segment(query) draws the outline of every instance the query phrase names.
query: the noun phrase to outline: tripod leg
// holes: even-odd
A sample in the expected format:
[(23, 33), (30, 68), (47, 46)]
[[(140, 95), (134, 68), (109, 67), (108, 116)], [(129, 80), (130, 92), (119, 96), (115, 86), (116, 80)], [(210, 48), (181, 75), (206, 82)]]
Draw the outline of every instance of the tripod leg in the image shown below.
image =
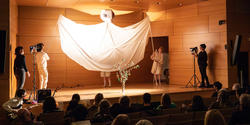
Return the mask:
[(191, 82), (194, 77), (194, 74), (186, 85), (186, 89), (190, 83), (191, 87), (193, 87), (193, 86)]

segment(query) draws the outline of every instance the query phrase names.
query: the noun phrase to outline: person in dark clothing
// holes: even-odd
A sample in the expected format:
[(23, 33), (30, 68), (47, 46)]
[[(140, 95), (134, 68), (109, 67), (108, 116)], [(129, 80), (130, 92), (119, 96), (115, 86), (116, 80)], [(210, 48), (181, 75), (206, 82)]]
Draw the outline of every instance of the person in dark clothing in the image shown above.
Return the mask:
[(69, 110), (69, 112), (73, 110), (74, 110), (75, 107), (78, 106), (80, 99), (80, 95), (78, 94), (74, 94), (72, 97), (71, 102), (70, 100), (69, 104), (67, 108), (67, 113)]
[(214, 82), (213, 87), (215, 88), (215, 92), (213, 93), (211, 97), (213, 97), (217, 98), (218, 92), (220, 89), (221, 91), (222, 85), (219, 81), (215, 81), (217, 82)]
[(17, 89), (23, 89), (24, 84), (25, 82), (26, 74), (26, 72), (29, 78), (30, 76), (30, 74), (28, 70), (27, 69), (25, 61), (24, 50), (22, 46), (18, 46), (15, 50), (15, 53), (16, 57), (14, 61), (14, 72), (17, 82)]
[(105, 99), (102, 99), (99, 104), (98, 107), (98, 112), (97, 112), (92, 120), (93, 123), (100, 122), (104, 122), (106, 124), (111, 124), (113, 119), (113, 118), (110, 112), (110, 105), (111, 105), (109, 101)]
[(250, 123), (250, 99), (249, 95), (245, 94), (242, 94), (240, 97), (239, 102), (240, 100), (240, 110), (238, 111), (233, 112), (232, 115), (231, 119), (230, 120), (229, 125), (236, 125), (240, 124), (249, 125)]
[(88, 108), (88, 118), (93, 119), (94, 115), (98, 112), (98, 106), (101, 100), (105, 98), (104, 97), (102, 93), (97, 93), (95, 97), (93, 105)]
[(191, 105), (191, 109), (190, 107), (189, 111), (206, 111), (207, 109), (207, 108), (204, 104), (202, 97), (198, 95), (197, 95), (193, 96), (193, 97)]
[[(199, 54), (195, 53), (195, 56), (198, 57), (198, 64), (200, 72), (202, 79), (200, 86), (201, 87), (206, 87), (210, 87), (209, 81), (207, 76), (206, 69), (208, 64), (207, 63), (207, 54), (205, 50), (206, 49), (206, 45), (205, 44), (201, 44), (200, 46), (200, 50)], [(205, 79), (206, 81), (206, 86), (205, 85)]]
[(151, 104), (151, 94), (147, 93), (146, 92), (143, 96), (143, 100), (144, 106), (142, 109), (143, 110), (152, 110), (153, 108)]
[(130, 98), (127, 96), (122, 96), (119, 101), (120, 105), (119, 112), (119, 114), (126, 114), (131, 112), (130, 103)]

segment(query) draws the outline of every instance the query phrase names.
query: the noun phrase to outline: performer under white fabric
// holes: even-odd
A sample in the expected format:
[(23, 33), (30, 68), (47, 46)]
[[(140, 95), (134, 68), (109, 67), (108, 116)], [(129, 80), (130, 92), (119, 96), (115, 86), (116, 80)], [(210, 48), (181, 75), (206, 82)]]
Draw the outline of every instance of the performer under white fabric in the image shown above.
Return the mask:
[(117, 67), (113, 67), (122, 60), (125, 60), (123, 65), (126, 66), (129, 64), (133, 64), (133, 66), (140, 62), (144, 57), (145, 49), (147, 44), (148, 38), (148, 33), (150, 29), (150, 22), (148, 17), (137, 23), (130, 26), (124, 27), (119, 27), (113, 24), (111, 20), (98, 24), (94, 25), (90, 25), (78, 24), (65, 17), (61, 15), (58, 20), (58, 27), (60, 35), (61, 43), (61, 47), (64, 53), (70, 58), (88, 70), (97, 71), (105, 71), (109, 72), (118, 70)]
[(153, 59), (153, 64), (152, 66), (151, 73), (154, 74), (154, 79), (153, 79), (156, 86), (161, 85), (161, 79), (160, 77), (162, 72), (163, 56), (162, 52), (162, 48), (161, 46), (158, 50), (158, 51), (156, 50), (151, 56), (152, 61)]
[(39, 79), (40, 87), (38, 88), (42, 89), (46, 89), (47, 88), (48, 76), (47, 65), (47, 61), (51, 58), (49, 58), (48, 54), (43, 51), (44, 45), (43, 43), (38, 43), (40, 44), (37, 44), (36, 62), (39, 75)]
[(108, 87), (111, 87), (111, 83), (110, 74), (112, 73), (108, 72), (101, 72), (100, 75), (103, 79), (104, 81), (104, 87), (107, 87), (107, 80), (109, 84)]

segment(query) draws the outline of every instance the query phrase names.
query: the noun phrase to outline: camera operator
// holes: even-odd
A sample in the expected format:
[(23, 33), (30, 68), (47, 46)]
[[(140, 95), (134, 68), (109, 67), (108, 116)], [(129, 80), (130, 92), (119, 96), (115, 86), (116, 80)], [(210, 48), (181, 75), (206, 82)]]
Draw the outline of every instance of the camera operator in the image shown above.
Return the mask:
[(36, 57), (36, 62), (39, 75), (40, 90), (41, 89), (45, 89), (47, 88), (48, 76), (47, 65), (47, 61), (51, 58), (49, 58), (48, 54), (43, 51), (44, 45), (43, 43), (39, 43), (38, 45), (37, 43), (37, 50), (36, 48), (37, 52), (36, 55), (35, 59)]
[(14, 61), (14, 73), (17, 80), (17, 89), (23, 89), (24, 84), (25, 82), (26, 74), (26, 72), (29, 78), (30, 76), (30, 74), (26, 67), (24, 52), (24, 50), (22, 46), (18, 46), (17, 48), (16, 46), (15, 53), (16, 57)]
[[(199, 86), (200, 88), (205, 87), (209, 88), (210, 86), (208, 78), (206, 73), (207, 63), (207, 54), (205, 50), (206, 49), (206, 45), (204, 44), (200, 44), (200, 51), (198, 55), (197, 52), (197, 51), (194, 53), (197, 58), (198, 56), (198, 64), (202, 79), (200, 86)], [(205, 81), (206, 79), (206, 87), (205, 84), (204, 79)]]

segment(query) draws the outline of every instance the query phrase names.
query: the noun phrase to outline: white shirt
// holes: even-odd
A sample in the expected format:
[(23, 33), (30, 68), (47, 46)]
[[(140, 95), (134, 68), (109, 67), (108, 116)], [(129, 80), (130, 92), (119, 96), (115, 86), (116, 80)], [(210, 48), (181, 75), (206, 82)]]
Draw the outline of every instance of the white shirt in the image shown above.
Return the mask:
[(50, 59), (47, 53), (43, 52), (37, 52), (36, 55), (36, 63), (39, 68), (47, 68), (47, 61)]
[(2, 105), (3, 109), (10, 113), (10, 112), (17, 111), (19, 110), (17, 109), (13, 109), (20, 106), (22, 106), (18, 109), (21, 109), (23, 104), (23, 98), (18, 97), (14, 97), (16, 98), (13, 98), (9, 100)]

